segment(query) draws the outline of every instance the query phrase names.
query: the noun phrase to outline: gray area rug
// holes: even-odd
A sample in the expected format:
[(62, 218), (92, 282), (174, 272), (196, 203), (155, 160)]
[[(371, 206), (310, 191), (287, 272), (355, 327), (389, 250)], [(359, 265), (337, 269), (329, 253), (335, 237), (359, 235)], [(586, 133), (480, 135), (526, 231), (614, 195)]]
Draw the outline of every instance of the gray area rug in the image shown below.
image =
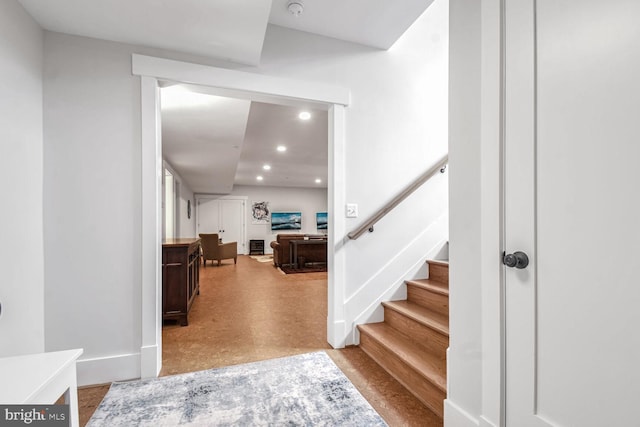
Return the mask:
[(314, 352), (295, 356), (154, 379), (113, 384), (87, 425), (91, 427), (108, 426), (177, 426), (181, 425), (202, 426), (387, 426), (382, 419), (332, 361), (325, 352)]

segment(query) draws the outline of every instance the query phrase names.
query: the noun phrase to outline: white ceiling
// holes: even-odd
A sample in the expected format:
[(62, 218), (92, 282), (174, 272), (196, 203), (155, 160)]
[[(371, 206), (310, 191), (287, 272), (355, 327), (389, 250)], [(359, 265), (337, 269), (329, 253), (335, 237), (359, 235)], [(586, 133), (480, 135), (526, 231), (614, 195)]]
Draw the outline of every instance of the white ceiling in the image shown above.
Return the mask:
[[(434, 0), (404, 0), (398, 3), (387, 0), (299, 0), (305, 9), (298, 18), (287, 11), (288, 0), (104, 0), (18, 0), (27, 11), (45, 30), (184, 52), (250, 65), (259, 65), (267, 24), (276, 25), (387, 50), (428, 7)], [(183, 111), (163, 108), (163, 150), (168, 160), (194, 191), (204, 193), (229, 193), (233, 184), (256, 185), (255, 178), (264, 161), (272, 162), (273, 170), (263, 173), (264, 179), (261, 185), (312, 187), (317, 185), (308, 181), (320, 177), (326, 187), (327, 163), (327, 133), (326, 114), (316, 110), (310, 122), (300, 123), (295, 117), (300, 109), (243, 100), (217, 97), (186, 86), (182, 89), (190, 92), (200, 109), (187, 108)], [(279, 141), (292, 141), (286, 154), (274, 158), (273, 144)]]
[(195, 92), (192, 88), (180, 85), (174, 85), (161, 89), (161, 112), (163, 156), (187, 183), (194, 192), (223, 194), (232, 192), (237, 165), (241, 156), (251, 101), (217, 96)]
[[(256, 102), (252, 102), (240, 161), (235, 177), (235, 183), (241, 185), (256, 185), (256, 175), (264, 176), (261, 185), (293, 187), (326, 187), (328, 156), (328, 116), (326, 111), (304, 108), (311, 113), (311, 119), (304, 121), (299, 119), (298, 115), (302, 110), (298, 108)], [(275, 151), (278, 144), (288, 147), (286, 152)], [(261, 169), (265, 163), (273, 167), (268, 171)], [(319, 178), (321, 183), (314, 183)]]
[[(326, 187), (328, 153), (327, 149), (328, 119), (326, 111), (263, 103), (214, 95), (210, 89), (191, 85), (171, 85), (161, 90), (163, 156), (188, 184), (194, 192), (203, 193), (225, 194), (231, 192), (233, 185), (259, 185), (293, 187)], [(304, 121), (297, 116), (303, 110), (311, 113), (311, 119)], [(277, 145), (283, 145), (288, 149), (282, 153), (276, 150)], [(271, 166), (270, 171), (263, 168), (265, 164)], [(262, 181), (257, 180), (258, 175), (263, 177)], [(314, 182), (319, 178), (321, 183)]]
[(254, 65), (258, 65), (271, 6), (270, 1), (258, 0), (217, 0), (213, 1), (193, 0), (101, 0), (97, 1), (77, 0), (19, 0), (22, 5), (43, 28), (52, 31), (185, 52)]
[(382, 49), (389, 49), (395, 42), (428, 7), (434, 0), (404, 0), (400, 1), (382, 0), (296, 0), (303, 4), (304, 10), (297, 18), (287, 11), (287, 4), (292, 0), (272, 0), (271, 12), (269, 18), (269, 23), (297, 30), (365, 45)]

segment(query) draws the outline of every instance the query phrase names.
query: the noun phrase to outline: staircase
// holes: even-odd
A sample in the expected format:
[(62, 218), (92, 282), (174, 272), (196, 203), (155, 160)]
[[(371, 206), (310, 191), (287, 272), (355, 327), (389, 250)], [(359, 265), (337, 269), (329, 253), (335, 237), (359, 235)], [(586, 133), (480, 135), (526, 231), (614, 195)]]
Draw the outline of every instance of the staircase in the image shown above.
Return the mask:
[(446, 350), (449, 344), (448, 300), (449, 290), (448, 282), (449, 270), (448, 262), (430, 260), (428, 264), (429, 270), (429, 279), (407, 280), (407, 300), (383, 302), (385, 322), (359, 325), (361, 349), (380, 365), (438, 416), (443, 417), (443, 402), (446, 397)]

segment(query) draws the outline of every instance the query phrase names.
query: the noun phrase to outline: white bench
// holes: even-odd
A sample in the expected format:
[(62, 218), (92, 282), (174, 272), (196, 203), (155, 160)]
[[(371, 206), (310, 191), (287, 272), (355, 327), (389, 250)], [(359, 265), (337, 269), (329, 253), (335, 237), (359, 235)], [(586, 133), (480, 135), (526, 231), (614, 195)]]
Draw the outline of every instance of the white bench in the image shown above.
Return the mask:
[(82, 348), (71, 350), (1, 358), (0, 359), (0, 377), (2, 381), (0, 385), (0, 404), (54, 404), (63, 394), (65, 402), (70, 405), (70, 426), (75, 427), (79, 426), (76, 367), (76, 361), (83, 352)]

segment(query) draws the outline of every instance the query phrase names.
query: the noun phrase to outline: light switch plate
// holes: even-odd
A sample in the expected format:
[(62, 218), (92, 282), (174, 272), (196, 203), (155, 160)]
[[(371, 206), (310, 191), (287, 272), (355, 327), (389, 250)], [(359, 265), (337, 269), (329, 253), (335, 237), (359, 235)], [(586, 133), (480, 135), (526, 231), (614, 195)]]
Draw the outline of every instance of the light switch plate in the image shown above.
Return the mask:
[(346, 207), (346, 217), (349, 218), (357, 218), (358, 216), (358, 205), (356, 204), (347, 204)]

